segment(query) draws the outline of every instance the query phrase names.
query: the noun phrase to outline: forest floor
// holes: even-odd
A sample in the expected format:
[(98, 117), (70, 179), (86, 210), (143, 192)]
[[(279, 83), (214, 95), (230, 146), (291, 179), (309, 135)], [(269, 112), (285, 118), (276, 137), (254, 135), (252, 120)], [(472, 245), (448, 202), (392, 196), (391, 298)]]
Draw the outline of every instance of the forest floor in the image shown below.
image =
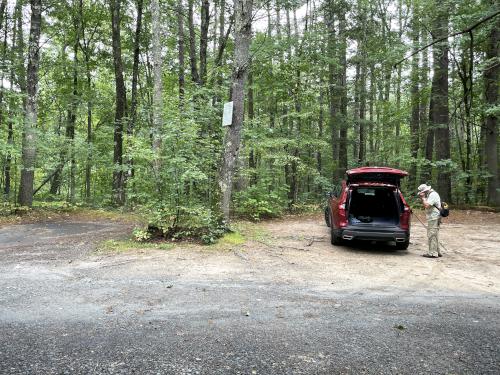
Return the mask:
[(127, 240), (134, 225), (133, 220), (72, 215), (0, 226), (0, 373), (107, 373), (228, 374), (393, 374), (498, 373), (500, 359), (500, 213), (453, 211), (451, 218), (445, 220), (439, 235), (445, 247), (443, 259), (428, 259), (421, 257), (427, 247), (425, 230), (417, 220), (413, 219), (411, 241), (408, 251), (395, 251), (390, 245), (354, 244), (347, 246), (331, 246), (328, 229), (320, 215), (295, 216), (258, 223), (239, 222), (235, 226), (239, 233), (227, 236), (216, 245), (206, 246), (186, 243), (139, 246)]

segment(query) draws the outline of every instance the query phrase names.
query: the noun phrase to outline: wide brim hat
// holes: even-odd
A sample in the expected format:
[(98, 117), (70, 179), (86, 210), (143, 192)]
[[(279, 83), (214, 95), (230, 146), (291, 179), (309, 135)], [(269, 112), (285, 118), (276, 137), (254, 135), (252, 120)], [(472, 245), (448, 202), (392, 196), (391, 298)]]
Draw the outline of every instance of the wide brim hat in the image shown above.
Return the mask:
[(421, 184), (418, 188), (418, 193), (421, 193), (426, 192), (430, 190), (431, 190), (431, 186), (426, 184)]

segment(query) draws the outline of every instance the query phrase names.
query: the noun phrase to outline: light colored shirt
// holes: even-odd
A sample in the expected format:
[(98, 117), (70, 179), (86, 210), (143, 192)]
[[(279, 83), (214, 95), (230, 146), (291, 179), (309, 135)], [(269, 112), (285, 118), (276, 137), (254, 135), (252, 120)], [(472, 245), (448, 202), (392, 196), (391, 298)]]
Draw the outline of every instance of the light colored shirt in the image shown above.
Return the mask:
[(427, 220), (435, 220), (440, 218), (440, 211), (437, 207), (441, 208), (441, 202), (440, 197), (438, 193), (432, 190), (426, 199), (426, 200), (430, 207), (425, 209), (426, 213), (426, 216)]

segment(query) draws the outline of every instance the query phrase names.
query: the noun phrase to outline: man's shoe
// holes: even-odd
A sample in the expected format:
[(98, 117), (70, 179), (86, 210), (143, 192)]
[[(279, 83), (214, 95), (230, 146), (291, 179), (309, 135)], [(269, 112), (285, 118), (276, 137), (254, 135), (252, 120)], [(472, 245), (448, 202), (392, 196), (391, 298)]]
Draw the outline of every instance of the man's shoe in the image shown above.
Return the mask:
[(440, 252), (438, 255), (438, 257), (442, 257), (443, 256)]
[(429, 254), (424, 254), (421, 256), (428, 258), (438, 258), (438, 256), (434, 256)]

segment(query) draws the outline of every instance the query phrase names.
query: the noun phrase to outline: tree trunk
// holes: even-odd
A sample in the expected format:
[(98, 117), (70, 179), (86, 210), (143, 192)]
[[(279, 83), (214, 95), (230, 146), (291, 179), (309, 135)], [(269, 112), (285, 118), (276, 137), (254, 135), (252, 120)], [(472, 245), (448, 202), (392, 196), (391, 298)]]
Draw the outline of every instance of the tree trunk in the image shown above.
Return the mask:
[[(325, 22), (327, 26), (327, 50), (329, 60), (328, 65), (328, 105), (329, 113), (328, 122), (330, 130), (330, 139), (333, 165), (338, 165), (339, 154), (338, 141), (339, 136), (338, 119), (337, 115), (339, 99), (338, 86), (337, 88), (339, 69), (335, 61), (336, 46), (335, 35), (334, 15), (333, 2), (328, 2), (325, 8)], [(333, 169), (332, 177), (333, 183), (335, 183), (337, 170)]]
[(232, 193), (232, 186), (236, 163), (238, 158), (241, 141), (241, 132), (243, 124), (244, 110), (244, 87), (248, 72), (249, 52), (249, 48), (251, 40), (252, 10), (253, 0), (235, 0), (234, 4), (235, 16), (235, 37), (234, 66), (232, 88), (233, 112), (232, 125), (228, 127), (224, 142), (224, 153), (219, 182), (221, 193), (221, 208), (225, 222), (228, 225), (230, 221), (230, 204)]
[[(247, 103), (248, 101), (248, 125), (253, 128), (254, 124), (253, 121), (255, 116), (254, 107), (253, 77), (252, 71), (253, 70), (249, 69), (248, 76), (248, 98)], [(255, 185), (257, 182), (257, 171), (256, 169), (257, 165), (255, 152), (252, 147), (249, 152), (249, 159), (248, 161), (251, 174), (250, 179), (250, 185)]]
[(361, 166), (365, 163), (366, 155), (366, 128), (365, 124), (366, 110), (366, 78), (367, 72), (366, 59), (364, 55), (366, 53), (362, 50), (362, 55), (359, 85), (359, 91), (360, 89), (359, 98), (360, 103), (359, 108), (359, 147), (358, 162)]
[(200, 84), (203, 85), (206, 83), (207, 73), (207, 55), (208, 37), (209, 21), (210, 17), (209, 10), (209, 0), (202, 0), (201, 13), (200, 39)]
[(352, 155), (354, 160), (359, 163), (359, 145), (360, 123), (359, 115), (360, 111), (360, 74), (361, 68), (359, 58), (355, 63), (354, 93), (354, 106), (353, 110), (354, 124), (354, 135), (359, 138), (353, 142), (353, 151)]
[(152, 140), (153, 154), (154, 152), (153, 168), (154, 176), (156, 180), (157, 188), (157, 192), (161, 191), (161, 151), (163, 119), (163, 99), (162, 95), (163, 90), (162, 71), (161, 46), (161, 39), (160, 41), (162, 27), (160, 21), (160, 15), (159, 0), (152, 0), (151, 4), (152, 18), (152, 52), (153, 74), (153, 119)]
[(83, 5), (83, 0), (79, 0), (79, 13), (81, 25), (82, 49), (85, 58), (87, 101), (87, 135), (86, 139), (87, 147), (87, 151), (85, 167), (85, 198), (88, 203), (90, 201), (91, 193), (91, 173), (92, 151), (91, 147), (92, 137), (92, 99), (91, 99), (92, 83), (91, 74), (89, 42), (86, 38), (85, 31), (86, 33), (85, 27)]
[[(449, 123), (448, 100), (448, 43), (446, 39), (445, 41), (435, 44), (433, 50), (433, 59), (434, 73), (432, 85), (433, 85), (433, 93), (432, 124), (435, 129), (436, 143), (436, 161), (445, 161), (450, 159), (450, 140)], [(439, 177), (437, 183), (437, 190), (443, 201), (451, 202), (451, 178), (448, 166), (443, 166), (439, 172)], [(447, 10), (438, 10), (438, 14), (434, 22), (434, 28), (433, 32), (434, 38), (440, 38), (448, 34), (448, 15)]]
[(194, 26), (193, 13), (193, 0), (188, 0), (188, 17), (189, 39), (189, 50), (191, 71), (191, 75), (192, 81), (199, 84), (200, 82), (200, 77), (198, 71), (197, 65), (196, 44), (196, 38)]
[(31, 21), (29, 41), (27, 76), (27, 87), (26, 85), (27, 98), (23, 132), (22, 155), (22, 165), (19, 195), (19, 204), (23, 206), (32, 206), (34, 175), (36, 151), (36, 135), (35, 130), (37, 123), (38, 76), (40, 51), (39, 46), (39, 42), (41, 30), (41, 15), (42, 7), (41, 0), (31, 0)]
[(4, 18), (6, 19), (8, 17), (4, 17), (6, 16), (6, 10), (7, 0), (2, 0), (0, 4), (0, 30), (1, 30), (3, 26)]
[[(142, 29), (143, 0), (137, 0), (136, 5), (137, 13), (135, 33), (134, 40), (133, 59), (132, 76), (131, 97), (130, 120), (129, 118), (127, 129), (127, 136), (132, 137), (134, 133), (137, 122), (138, 92), (139, 67), (140, 49)], [(128, 167), (126, 176), (123, 177), (125, 181), (129, 178), (134, 178), (134, 161), (130, 156), (127, 162)]]
[[(68, 140), (70, 163), (70, 179), (69, 200), (73, 205), (75, 202), (75, 179), (76, 171), (75, 148), (74, 142), (75, 138), (75, 129), (78, 105), (79, 104), (78, 83), (78, 53), (80, 45), (80, 40), (81, 24), (80, 13), (76, 12), (77, 15), (74, 18), (74, 25), (75, 38), (73, 48), (73, 83), (71, 103), (68, 115), (68, 121), (66, 131), (66, 136)], [(75, 5), (76, 1), (74, 1)]]
[(420, 131), (420, 111), (419, 88), (419, 56), (416, 52), (419, 47), (419, 39), (420, 35), (418, 15), (416, 4), (413, 7), (413, 15), (411, 36), (413, 45), (413, 53), (416, 53), (412, 58), (410, 82), (411, 109), (410, 132), (410, 145), (411, 161), (409, 175), (409, 187), (411, 191), (416, 191), (417, 181), (417, 160), (419, 147)]
[(121, 0), (111, 0), (110, 6), (112, 18), (112, 42), (113, 58), (115, 77), (115, 85), (116, 101), (114, 125), (114, 149), (113, 160), (114, 166), (112, 191), (113, 189), (113, 203), (118, 206), (122, 206), (125, 201), (124, 179), (123, 166), (123, 127), (126, 114), (126, 90), (124, 82), (121, 48), (120, 26), (121, 18), (120, 14)]
[(341, 72), (338, 84), (341, 93), (340, 106), (340, 115), (339, 122), (340, 126), (339, 137), (339, 163), (337, 171), (337, 180), (341, 179), (347, 169), (348, 164), (347, 145), (347, 126), (346, 122), (347, 118), (347, 106), (348, 102), (347, 95), (347, 61), (346, 57), (347, 43), (346, 27), (345, 8), (341, 6), (338, 12), (339, 24), (339, 34), (338, 38), (339, 42), (339, 61)]
[[(499, 88), (500, 72), (499, 56), (500, 46), (500, 18), (496, 17), (496, 23), (493, 24), (489, 33), (486, 54), (486, 66), (483, 75), (485, 85), (484, 92), (487, 106), (492, 109), (499, 106), (500, 102), (498, 92)], [(485, 132), (486, 140), (485, 144), (486, 152), (486, 164), (488, 171), (491, 176), (488, 180), (488, 204), (495, 206), (500, 206), (500, 200), (498, 168), (498, 110), (494, 111), (492, 110), (487, 113), (485, 120), (486, 131)], [(494, 1), (490, 0), (493, 6)]]
[(130, 136), (133, 134), (135, 126), (137, 122), (137, 115), (138, 97), (137, 92), (139, 73), (140, 43), (142, 30), (143, 1), (144, 0), (137, 0), (136, 6), (137, 10), (136, 26), (134, 40), (133, 58), (132, 77), (131, 96), (130, 119), (127, 130), (127, 134)]
[[(423, 155), (426, 160), (420, 172), (420, 182), (430, 182), (432, 175), (432, 169), (431, 162), (433, 157), (434, 137), (434, 131), (431, 126), (430, 111), (432, 105), (431, 96), (423, 95), (420, 101), (420, 124), (423, 130), (422, 144), (424, 147), (424, 151)], [(422, 53), (422, 60), (421, 89), (424, 90), (428, 88), (429, 84), (430, 67), (429, 60), (429, 49), (425, 49)], [(422, 33), (421, 44), (426, 46), (429, 42), (429, 33), (425, 29)]]
[(184, 14), (183, 4), (183, 0), (178, 0), (177, 6), (178, 16), (178, 48), (179, 70), (178, 78), (179, 94), (179, 107), (182, 113), (185, 90), (185, 67), (184, 56), (185, 52), (184, 37), (184, 24), (183, 20)]
[[(6, 199), (9, 200), (10, 196), (11, 186), (11, 168), (12, 154), (10, 149), (13, 143), (13, 119), (14, 115), (13, 110), (15, 103), (14, 98), (11, 94), (9, 97), (9, 110), (7, 118), (7, 144), (9, 148), (6, 155), (6, 159), (4, 169), (4, 187), (3, 191)], [(6, 20), (4, 34), (4, 54), (3, 63), (5, 63), (5, 57), (7, 50), (7, 36), (8, 32), (7, 23), (7, 17), (5, 17)], [(16, 35), (15, 18), (12, 27), (12, 41), (11, 50), (15, 52)], [(10, 69), (10, 82), (13, 83), (15, 82), (14, 70), (14, 64), (11, 64)], [(2, 78), (2, 87), (3, 85), (3, 76)], [(3, 86), (2, 89), (3, 92)]]

